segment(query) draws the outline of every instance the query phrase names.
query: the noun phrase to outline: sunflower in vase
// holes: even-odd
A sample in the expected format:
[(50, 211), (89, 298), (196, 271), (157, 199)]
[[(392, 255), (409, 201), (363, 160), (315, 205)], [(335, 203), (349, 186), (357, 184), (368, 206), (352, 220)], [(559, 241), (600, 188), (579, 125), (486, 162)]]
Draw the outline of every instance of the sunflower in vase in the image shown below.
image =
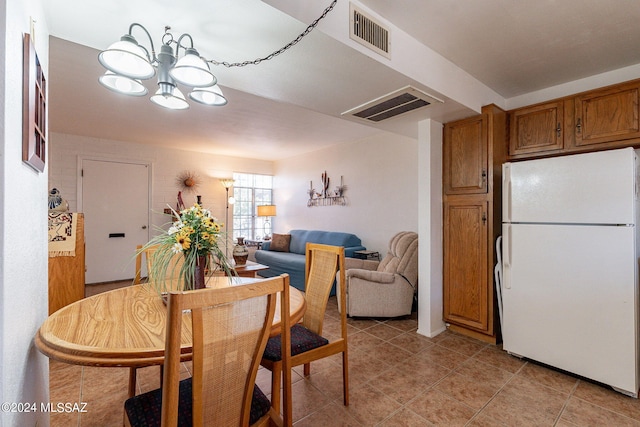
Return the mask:
[(210, 211), (196, 203), (192, 207), (182, 210), (178, 213), (172, 209), (173, 215), (177, 218), (166, 231), (164, 229), (137, 252), (146, 252), (149, 278), (149, 283), (161, 292), (177, 288), (188, 290), (204, 288), (206, 272), (220, 271), (229, 276), (233, 275), (233, 271), (224, 252), (218, 244), (225, 241), (226, 233), (221, 232), (222, 224), (218, 223), (216, 218), (212, 216)]

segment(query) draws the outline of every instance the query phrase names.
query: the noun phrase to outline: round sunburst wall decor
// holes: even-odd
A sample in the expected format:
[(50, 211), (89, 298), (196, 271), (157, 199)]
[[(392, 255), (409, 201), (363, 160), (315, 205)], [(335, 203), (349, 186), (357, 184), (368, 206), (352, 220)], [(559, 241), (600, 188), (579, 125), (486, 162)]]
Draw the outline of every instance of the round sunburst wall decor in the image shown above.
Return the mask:
[(178, 185), (182, 191), (188, 193), (193, 192), (197, 189), (201, 182), (200, 177), (195, 172), (191, 171), (183, 171), (177, 176), (176, 181)]

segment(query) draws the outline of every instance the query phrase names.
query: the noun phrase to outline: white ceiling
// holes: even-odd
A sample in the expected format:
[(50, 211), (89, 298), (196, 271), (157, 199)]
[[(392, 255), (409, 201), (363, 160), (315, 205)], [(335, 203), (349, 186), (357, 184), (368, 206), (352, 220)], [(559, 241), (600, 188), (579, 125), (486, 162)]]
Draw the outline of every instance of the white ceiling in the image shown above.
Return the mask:
[[(310, 22), (303, 23), (259, 0), (183, 0), (179, 2), (167, 0), (46, 0), (45, 5), (50, 35), (50, 131), (176, 147), (190, 150), (270, 160), (287, 157), (333, 145), (350, 142), (384, 130), (416, 138), (418, 120), (428, 117), (444, 122), (475, 113), (453, 97), (442, 97), (446, 103), (371, 126), (342, 119), (342, 112), (409, 84), (439, 96), (437, 87), (425, 87), (420, 78), (410, 78), (381, 61), (360, 52), (337, 40), (323, 24), (291, 49), (272, 60), (244, 67), (212, 67), (230, 103), (224, 107), (206, 107), (192, 103), (189, 111), (165, 111), (144, 98), (125, 97), (108, 91), (96, 82), (104, 71), (97, 61), (97, 54), (126, 33), (132, 21), (142, 23), (151, 33), (158, 51), (164, 26), (169, 24), (177, 35), (188, 31), (201, 55), (218, 61), (237, 62), (263, 57), (294, 39)], [(478, 86), (488, 87), (504, 100), (553, 86), (640, 63), (640, 8), (636, 0), (360, 0), (360, 4), (439, 54), (475, 78)], [(331, 0), (315, 0), (297, 8), (310, 8), (308, 15), (318, 17)], [(345, 10), (337, 7), (329, 17), (348, 21), (348, 16), (332, 16)], [(148, 45), (142, 32), (133, 30), (138, 42)], [(152, 93), (156, 82), (148, 81)], [(437, 73), (443, 70), (429, 70), (423, 72)]]

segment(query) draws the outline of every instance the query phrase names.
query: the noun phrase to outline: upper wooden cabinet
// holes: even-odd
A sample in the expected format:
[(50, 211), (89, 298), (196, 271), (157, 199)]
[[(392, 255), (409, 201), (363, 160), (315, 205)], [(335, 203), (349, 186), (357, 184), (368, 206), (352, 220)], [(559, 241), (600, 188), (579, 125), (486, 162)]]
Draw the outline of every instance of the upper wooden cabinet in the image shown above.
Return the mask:
[(631, 146), (640, 147), (640, 80), (628, 82), (510, 111), (509, 116), (510, 137), (509, 142), (509, 156), (514, 159), (530, 158), (539, 156), (565, 154)]
[(510, 132), (509, 155), (518, 155), (554, 151), (563, 149), (564, 145), (564, 101), (558, 101), (515, 110), (509, 114)]
[(446, 124), (444, 130), (443, 163), (443, 182), (445, 194), (472, 194), (487, 193), (488, 189), (488, 145), (486, 123), (482, 116)]
[(598, 90), (584, 94), (575, 97), (575, 146), (585, 146), (640, 137), (639, 104), (640, 83), (631, 83), (612, 88)]

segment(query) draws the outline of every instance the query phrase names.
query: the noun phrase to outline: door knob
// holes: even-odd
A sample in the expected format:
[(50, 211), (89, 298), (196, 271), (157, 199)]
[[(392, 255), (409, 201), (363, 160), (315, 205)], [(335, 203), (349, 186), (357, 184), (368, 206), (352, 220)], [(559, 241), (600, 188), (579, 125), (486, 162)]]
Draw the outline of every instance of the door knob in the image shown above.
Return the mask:
[(144, 225), (142, 227), (143, 230), (147, 229), (147, 227), (148, 226)]

